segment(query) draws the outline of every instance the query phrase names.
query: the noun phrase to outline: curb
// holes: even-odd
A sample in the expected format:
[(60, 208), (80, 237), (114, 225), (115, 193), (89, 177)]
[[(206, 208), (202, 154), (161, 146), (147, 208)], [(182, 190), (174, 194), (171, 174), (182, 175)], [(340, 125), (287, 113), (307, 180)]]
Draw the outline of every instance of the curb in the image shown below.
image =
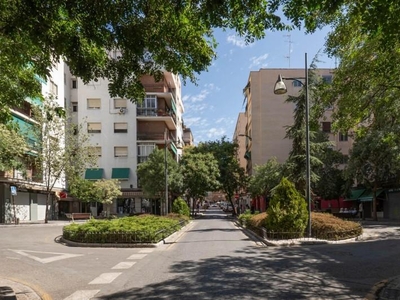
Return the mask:
[(8, 279), (0, 278), (0, 299), (9, 300), (25, 299), (28, 300), (34, 300), (51, 299), (47, 297), (43, 298), (39, 296), (37, 292), (27, 285), (13, 280)]

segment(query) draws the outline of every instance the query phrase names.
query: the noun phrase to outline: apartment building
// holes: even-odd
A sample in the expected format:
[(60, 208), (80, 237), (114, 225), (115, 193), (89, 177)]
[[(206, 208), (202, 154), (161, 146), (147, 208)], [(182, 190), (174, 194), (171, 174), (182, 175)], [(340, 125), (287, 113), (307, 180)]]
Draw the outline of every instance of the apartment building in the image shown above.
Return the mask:
[[(114, 202), (110, 212), (119, 215), (143, 212), (160, 214), (160, 205), (159, 200), (145, 198), (140, 187), (140, 181), (136, 172), (138, 164), (146, 161), (151, 152), (156, 148), (169, 150), (178, 162), (184, 145), (183, 113), (184, 109), (181, 97), (181, 83), (178, 76), (165, 71), (163, 79), (157, 83), (152, 76), (142, 76), (141, 81), (145, 89), (146, 95), (144, 99), (136, 104), (127, 99), (116, 97), (111, 97), (108, 92), (108, 80), (100, 79), (84, 84), (80, 79), (69, 76), (70, 88), (70, 107), (72, 112), (73, 122), (86, 122), (92, 145), (96, 147), (98, 158), (98, 168), (86, 170), (85, 178), (89, 180), (108, 179), (119, 179), (122, 190), (122, 196)], [(99, 215), (104, 208), (98, 203), (92, 203), (90, 208), (93, 215)]]
[[(274, 87), (279, 75), (292, 78), (304, 78), (304, 69), (282, 69), (261, 69), (258, 71), (251, 71), (247, 82), (244, 89), (246, 105), (245, 113), (246, 119), (244, 138), (246, 138), (246, 144), (239, 143), (243, 149), (240, 150), (240, 154), (245, 153), (247, 161), (246, 170), (249, 175), (253, 174), (255, 165), (264, 165), (271, 157), (276, 157), (279, 162), (283, 163), (288, 157), (292, 147), (292, 141), (285, 138), (286, 132), (286, 126), (292, 125), (294, 121), (294, 109), (293, 104), (285, 102), (288, 95), (297, 95), (303, 86), (299, 81), (291, 80), (286, 80), (287, 93), (283, 95), (274, 95)], [(346, 134), (335, 134), (331, 132), (331, 111), (327, 111), (323, 119), (320, 121), (321, 129), (329, 135), (329, 139), (334, 142), (336, 149), (347, 155), (352, 145), (352, 139)], [(332, 80), (332, 69), (319, 69), (315, 71), (326, 81), (329, 82)], [(234, 133), (238, 136), (242, 133), (243, 125)]]
[[(30, 162), (29, 157), (36, 154), (28, 150), (24, 161), (26, 169), (25, 171), (14, 170), (0, 171), (0, 223), (14, 222), (14, 211), (19, 222), (36, 221), (44, 221), (46, 213), (46, 201), (45, 186), (43, 182), (43, 176), (36, 165)], [(54, 65), (50, 73), (50, 78), (46, 81), (41, 78), (37, 77), (37, 80), (41, 83), (42, 93), (45, 97), (50, 96), (55, 98), (59, 107), (64, 107), (66, 98), (65, 89), (66, 82), (65, 71), (65, 63), (62, 61)], [(32, 124), (35, 122), (32, 117), (32, 107), (40, 103), (39, 99), (27, 99), (20, 107), (15, 107), (10, 110), (14, 121), (19, 127), (21, 131), (27, 135), (28, 140), (28, 144), (34, 148), (38, 141), (30, 133), (32, 130)], [(55, 183), (53, 190), (52, 201), (56, 199), (55, 194), (64, 190), (65, 186), (65, 182), (62, 178)], [(54, 213), (52, 205), (49, 206), (48, 217), (51, 219)]]

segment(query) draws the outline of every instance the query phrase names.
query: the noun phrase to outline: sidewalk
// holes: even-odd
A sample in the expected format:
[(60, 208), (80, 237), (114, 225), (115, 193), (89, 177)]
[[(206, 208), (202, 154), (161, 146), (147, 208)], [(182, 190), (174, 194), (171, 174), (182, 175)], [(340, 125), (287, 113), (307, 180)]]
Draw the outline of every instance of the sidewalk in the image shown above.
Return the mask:
[(1, 278), (0, 279), (0, 299), (3, 300), (42, 300), (42, 298), (31, 288), (26, 285), (23, 284), (12, 280)]

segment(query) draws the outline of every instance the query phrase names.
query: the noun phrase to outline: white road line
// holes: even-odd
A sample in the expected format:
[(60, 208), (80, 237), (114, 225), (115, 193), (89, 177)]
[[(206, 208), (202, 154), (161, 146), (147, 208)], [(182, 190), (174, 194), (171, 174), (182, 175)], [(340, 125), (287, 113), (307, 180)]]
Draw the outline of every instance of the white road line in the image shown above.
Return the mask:
[[(56, 261), (70, 258), (75, 257), (84, 256), (81, 254), (72, 254), (66, 253), (46, 252), (41, 251), (21, 250), (15, 250), (9, 249), (9, 250), (14, 252), (32, 259), (42, 263), (44, 264), (49, 263)], [(28, 253), (51, 255), (54, 255), (49, 257), (45, 258), (38, 257)]]
[(120, 275), (123, 273), (104, 273), (102, 274), (89, 283), (90, 284), (106, 284), (110, 283)]
[(119, 263), (113, 267), (111, 268), (114, 269), (128, 269), (132, 267), (136, 262), (121, 262)]
[(63, 300), (88, 300), (94, 297), (100, 290), (78, 290)]
[(132, 254), (131, 256), (126, 259), (136, 260), (134, 259), (140, 259), (144, 258), (147, 254)]
[(154, 251), (155, 250), (150, 248), (148, 249), (143, 249), (138, 252), (140, 253), (150, 253)]

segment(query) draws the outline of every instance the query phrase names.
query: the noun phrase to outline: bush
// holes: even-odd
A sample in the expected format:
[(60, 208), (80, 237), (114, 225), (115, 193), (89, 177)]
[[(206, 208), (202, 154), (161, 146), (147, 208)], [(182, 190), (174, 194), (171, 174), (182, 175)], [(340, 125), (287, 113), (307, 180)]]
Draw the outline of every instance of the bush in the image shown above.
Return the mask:
[(164, 217), (152, 215), (141, 215), (139, 216), (127, 217), (111, 220), (100, 220), (92, 219), (85, 223), (81, 224), (75, 224), (68, 225), (63, 228), (63, 238), (71, 241), (89, 243), (152, 243), (157, 242), (168, 236), (181, 228), (181, 223), (182, 218), (178, 218)]
[(338, 240), (352, 238), (356, 237), (362, 234), (362, 228), (360, 224), (356, 222), (343, 220), (328, 213), (317, 213), (313, 212), (311, 217), (312, 227), (312, 232), (313, 236), (319, 239)]
[(246, 210), (245, 212), (239, 215), (238, 219), (240, 224), (244, 226), (247, 226), (249, 219), (253, 216), (250, 211), (251, 210)]
[(280, 184), (276, 187), (267, 211), (268, 217), (266, 220), (266, 225), (267, 231), (282, 232), (295, 232), (302, 235), (307, 225), (308, 216), (307, 207), (305, 200), (290, 181), (283, 177)]
[(177, 214), (189, 217), (190, 215), (190, 209), (186, 202), (182, 198), (178, 197), (180, 198), (175, 199), (172, 206), (172, 212)]

